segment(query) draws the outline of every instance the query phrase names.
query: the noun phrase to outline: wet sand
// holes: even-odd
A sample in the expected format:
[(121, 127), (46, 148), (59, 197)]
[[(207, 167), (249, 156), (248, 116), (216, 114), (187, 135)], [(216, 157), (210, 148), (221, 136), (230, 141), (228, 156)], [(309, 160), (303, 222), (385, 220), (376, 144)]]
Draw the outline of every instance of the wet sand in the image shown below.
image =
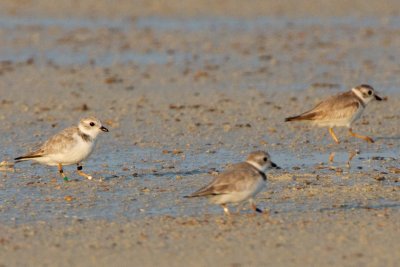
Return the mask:
[[(400, 30), (399, 5), (388, 1), (348, 9), (340, 2), (317, 8), (294, 7), (290, 1), (275, 5), (259, 1), (238, 10), (235, 0), (209, 7), (206, 1), (181, 6), (171, 0), (168, 5), (139, 3), (141, 13), (126, 2), (107, 9), (104, 3), (84, 2), (78, 10), (61, 1), (63, 11), (46, 1), (36, 1), (31, 5), (3, 2), (0, 30), (0, 161), (9, 161), (39, 144), (52, 134), (79, 121), (82, 116), (96, 114), (111, 131), (99, 137), (97, 149), (83, 167), (96, 178), (90, 182), (76, 175), (73, 166), (65, 168), (72, 181), (66, 184), (59, 178), (55, 168), (26, 163), (16, 165), (15, 171), (0, 171), (0, 266), (104, 266), (108, 265), (169, 266), (396, 266), (400, 259), (399, 160), (399, 64)], [(247, 209), (229, 219), (223, 216), (222, 210), (200, 199), (189, 200), (181, 198), (205, 184), (228, 163), (242, 161), (249, 151), (265, 148), (283, 169), (268, 172), (268, 188), (257, 197), (260, 208), (269, 211), (269, 215), (254, 215)], [(334, 144), (326, 129), (298, 123), (284, 124), (283, 119), (311, 107), (326, 96), (345, 90), (361, 83), (372, 84), (388, 101), (371, 103), (362, 117), (353, 128), (357, 132), (371, 135), (377, 142), (372, 145), (350, 137), (344, 128), (336, 130), (342, 144)], [(355, 150), (357, 154), (348, 168), (347, 156)], [(335, 162), (329, 164), (328, 159), (331, 152), (336, 152)]]
[(28, 264), (38, 266), (95, 266), (126, 265), (147, 266), (331, 266), (396, 266), (398, 262), (397, 250), (398, 246), (399, 216), (396, 210), (353, 209), (347, 210), (339, 208), (327, 211), (275, 214), (270, 218), (263, 216), (244, 215), (236, 216), (230, 222), (217, 215), (200, 215), (192, 217), (174, 217), (164, 216), (124, 222), (82, 221), (47, 223), (39, 223), (10, 229), (2, 227), (2, 258), (8, 257), (5, 266), (22, 266)]
[(41, 0), (21, 1), (5, 0), (0, 3), (1, 12), (13, 15), (55, 17), (106, 17), (110, 18), (154, 16), (161, 17), (192, 17), (223, 16), (244, 17), (267, 16), (281, 16), (300, 17), (319, 16), (323, 17), (340, 16), (369, 16), (374, 17), (395, 16), (400, 14), (400, 8), (397, 0), (368, 1), (358, 0), (348, 1), (344, 0), (328, 1), (322, 1), (314, 0), (310, 1), (300, 0), (301, 1), (291, 0), (276, 1), (270, 0), (255, 0), (250, 3), (244, 3), (239, 0), (216, 1), (206, 0), (199, 1), (195, 0), (179, 1), (172, 1), (120, 0), (116, 5), (110, 4), (108, 0), (88, 1), (84, 1), (77, 3), (69, 1), (60, 1), (56, 2), (48, 0)]

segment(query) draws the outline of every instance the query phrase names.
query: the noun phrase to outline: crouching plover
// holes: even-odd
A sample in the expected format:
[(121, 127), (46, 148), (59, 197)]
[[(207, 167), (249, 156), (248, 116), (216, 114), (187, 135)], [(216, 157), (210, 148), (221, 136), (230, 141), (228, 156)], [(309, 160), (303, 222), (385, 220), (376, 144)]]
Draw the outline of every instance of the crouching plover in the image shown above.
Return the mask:
[(336, 143), (340, 143), (338, 139), (333, 131), (333, 127), (346, 127), (349, 129), (349, 133), (354, 137), (362, 139), (373, 144), (374, 140), (370, 137), (361, 135), (353, 132), (351, 127), (352, 123), (360, 117), (367, 104), (374, 99), (380, 101), (383, 99), (378, 96), (370, 85), (362, 84), (351, 89), (350, 91), (333, 96), (319, 103), (312, 109), (297, 116), (286, 118), (285, 121), (310, 121), (319, 126), (325, 126), (329, 127), (329, 132)]
[(227, 204), (230, 203), (238, 203), (249, 200), (252, 209), (257, 212), (263, 212), (255, 206), (253, 197), (255, 197), (266, 185), (267, 178), (265, 172), (267, 168), (279, 168), (276, 164), (272, 162), (268, 153), (263, 151), (256, 151), (251, 153), (250, 153), (245, 162), (238, 163), (233, 165), (225, 171), (220, 174), (209, 184), (190, 195), (184, 197), (210, 197), (211, 201), (216, 204), (220, 204), (223, 208), (225, 213), (229, 215), (230, 213)]
[(63, 166), (68, 165), (77, 164), (77, 170), (78, 174), (92, 180), (92, 176), (88, 175), (82, 171), (82, 167), (81, 162), (87, 158), (92, 152), (96, 142), (96, 137), (101, 131), (108, 132), (108, 131), (97, 118), (93, 117), (82, 118), (77, 127), (71, 127), (67, 128), (53, 136), (38, 149), (35, 151), (23, 156), (15, 158), (16, 162), (31, 160), (50, 166), (58, 166), (58, 170), (63, 179), (67, 181), (68, 179), (63, 171)]

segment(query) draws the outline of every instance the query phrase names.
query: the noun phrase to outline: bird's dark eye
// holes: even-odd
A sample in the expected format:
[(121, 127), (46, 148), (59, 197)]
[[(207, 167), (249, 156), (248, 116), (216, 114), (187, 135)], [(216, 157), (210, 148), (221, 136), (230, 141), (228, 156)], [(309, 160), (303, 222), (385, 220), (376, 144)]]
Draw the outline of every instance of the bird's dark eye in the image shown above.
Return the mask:
[(370, 89), (368, 92), (368, 95), (372, 95), (372, 91)]
[(95, 123), (94, 122), (90, 122), (90, 126), (93, 126), (91, 127), (95, 126)]
[(267, 162), (267, 157), (264, 157), (263, 160), (265, 162)]

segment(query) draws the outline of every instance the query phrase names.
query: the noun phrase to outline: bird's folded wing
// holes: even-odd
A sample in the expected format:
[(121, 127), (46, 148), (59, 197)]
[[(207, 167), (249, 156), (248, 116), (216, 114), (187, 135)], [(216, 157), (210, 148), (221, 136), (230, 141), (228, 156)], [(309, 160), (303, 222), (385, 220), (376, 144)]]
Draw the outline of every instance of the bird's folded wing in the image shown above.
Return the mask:
[(360, 106), (360, 102), (353, 98), (343, 98), (338, 101), (329, 101), (321, 102), (316, 108), (311, 111), (314, 115), (314, 119), (322, 120), (325, 119), (335, 120), (336, 119), (343, 119), (347, 118), (356, 112)]
[(240, 169), (238, 170), (232, 170), (224, 172), (219, 175), (208, 185), (204, 187), (192, 194), (192, 196), (198, 196), (215, 195), (228, 194), (228, 193), (245, 191), (261, 178), (258, 172), (251, 169)]
[(41, 148), (46, 154), (59, 153), (61, 153), (67, 149), (71, 148), (75, 141), (74, 137), (74, 133), (77, 131), (77, 127), (69, 127), (71, 128), (67, 128), (53, 136), (47, 141), (44, 144)]

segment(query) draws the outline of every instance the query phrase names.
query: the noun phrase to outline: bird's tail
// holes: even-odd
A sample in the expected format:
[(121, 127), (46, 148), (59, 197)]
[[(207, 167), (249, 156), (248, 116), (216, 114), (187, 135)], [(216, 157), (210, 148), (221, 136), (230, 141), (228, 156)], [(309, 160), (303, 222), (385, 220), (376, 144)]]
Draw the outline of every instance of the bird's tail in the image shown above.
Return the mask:
[(205, 196), (210, 194), (198, 194), (194, 193), (194, 194), (183, 196), (185, 198), (193, 198)]
[(309, 113), (307, 112), (308, 113), (304, 113), (300, 115), (290, 117), (286, 118), (285, 117), (285, 122), (296, 121), (310, 120), (314, 119), (317, 114), (313, 112)]
[(183, 196), (183, 198), (190, 198), (199, 197), (199, 195), (193, 194), (189, 195)]
[(24, 156), (18, 157), (14, 159), (15, 163), (18, 163), (23, 161), (30, 160), (32, 159), (41, 157), (41, 155), (28, 155)]
[(190, 195), (184, 196), (185, 197), (183, 198), (205, 197), (203, 196), (217, 195), (214, 191), (212, 186), (207, 186), (203, 188), (202, 188), (195, 192)]
[(285, 122), (295, 121), (302, 120), (301, 117), (302, 116), (295, 116), (291, 117), (285, 118)]

